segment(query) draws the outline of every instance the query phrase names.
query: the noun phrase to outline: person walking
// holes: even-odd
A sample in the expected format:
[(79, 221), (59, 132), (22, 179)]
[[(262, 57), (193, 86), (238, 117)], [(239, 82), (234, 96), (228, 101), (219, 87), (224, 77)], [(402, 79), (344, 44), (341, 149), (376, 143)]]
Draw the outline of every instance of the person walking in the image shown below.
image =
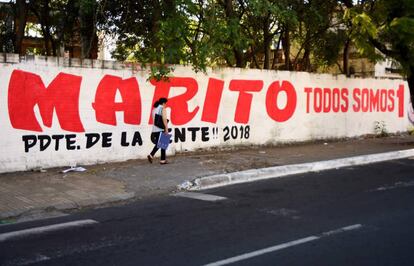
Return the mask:
[[(154, 122), (151, 135), (151, 140), (154, 145), (155, 145), (153, 149), (149, 155), (147, 156), (148, 162), (152, 163), (155, 155), (159, 148), (157, 146), (158, 141), (162, 132), (164, 132), (168, 135), (168, 121), (166, 113), (166, 104), (168, 100), (165, 98), (160, 98), (159, 100), (155, 102), (153, 108), (152, 113), (152, 117)], [(166, 159), (166, 151), (165, 149), (161, 149), (161, 157), (160, 164), (166, 164), (168, 163)], [(156, 116), (158, 116), (162, 117), (162, 123), (158, 124), (158, 127), (156, 124)], [(159, 127), (163, 125), (163, 128)]]

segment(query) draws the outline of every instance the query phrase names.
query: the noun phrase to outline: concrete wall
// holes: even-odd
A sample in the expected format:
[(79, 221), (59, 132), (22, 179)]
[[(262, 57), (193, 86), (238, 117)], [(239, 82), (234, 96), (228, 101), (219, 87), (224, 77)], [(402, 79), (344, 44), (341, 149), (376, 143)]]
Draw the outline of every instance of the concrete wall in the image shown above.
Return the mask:
[(388, 70), (392, 70), (391, 69), (396, 71), (400, 68), (399, 66), (394, 64), (390, 59), (386, 59), (386, 60), (378, 62), (375, 65), (375, 77), (392, 78), (400, 78), (402, 77), (401, 74), (397, 73), (398, 72), (393, 73)]
[(36, 58), (27, 62), (0, 63), (0, 115), (1, 135), (0, 172), (24, 170), (40, 167), (48, 167), (90, 164), (146, 157), (153, 145), (149, 138), (152, 127), (149, 120), (152, 103), (158, 97), (168, 95), (171, 107), (168, 111), (170, 116), (173, 139), (169, 153), (215, 146), (293, 142), (327, 138), (351, 137), (374, 133), (375, 122), (383, 121), (387, 132), (405, 131), (410, 127), (409, 96), (407, 83), (402, 80), (370, 79), (348, 79), (342, 76), (321, 75), (304, 73), (233, 69), (210, 70), (207, 74), (195, 73), (190, 68), (176, 67), (172, 78), (167, 82), (149, 82), (147, 70), (140, 70), (133, 66), (110, 62), (77, 62), (69, 64), (55, 58)]

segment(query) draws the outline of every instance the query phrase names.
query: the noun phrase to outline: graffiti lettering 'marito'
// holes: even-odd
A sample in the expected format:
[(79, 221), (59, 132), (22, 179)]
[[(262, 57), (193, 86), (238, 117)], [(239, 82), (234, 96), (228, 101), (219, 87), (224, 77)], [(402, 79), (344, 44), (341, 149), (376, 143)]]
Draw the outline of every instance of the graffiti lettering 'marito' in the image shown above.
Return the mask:
[[(279, 80), (270, 85), (268, 89), (266, 99), (266, 107), (268, 115), (274, 120), (278, 122), (282, 122), (286, 121), (291, 118), (295, 111), (297, 103), (297, 95), (295, 90), (292, 84), (287, 81), (283, 81), (281, 86)], [(287, 101), (286, 105), (283, 109), (279, 108), (277, 102), (278, 96), (280, 92), (285, 92), (287, 97)]]
[(53, 114), (55, 110), (61, 127), (65, 130), (75, 132), (84, 132), (84, 128), (80, 119), (79, 110), (79, 98), (80, 88), (82, 77), (63, 73), (59, 73), (53, 81), (46, 88), (39, 75), (19, 70), (14, 70), (11, 76), (8, 93), (8, 101), (9, 115), (11, 123), (14, 128), (42, 132), (42, 129), (37, 120), (34, 111), (34, 106), (37, 105), (39, 109), (41, 117), (45, 126), (51, 127)]
[[(44, 126), (52, 127), (52, 119), (55, 111), (62, 129), (73, 132), (85, 132), (79, 113), (79, 96), (82, 77), (63, 73), (59, 73), (51, 83), (46, 87), (39, 76), (29, 72), (14, 69), (9, 84), (9, 115), (11, 123), (14, 128), (32, 131), (43, 131), (36, 117), (34, 109), (37, 104)], [(100, 82), (95, 93), (95, 99), (92, 105), (95, 111), (96, 121), (100, 123), (116, 126), (117, 122), (116, 112), (122, 111), (124, 115), (124, 122), (128, 124), (139, 125), (141, 121), (142, 106), (139, 86), (136, 78), (123, 79), (117, 76), (105, 75)], [(171, 110), (171, 119), (172, 125), (184, 125), (193, 120), (201, 107), (197, 106), (190, 110), (189, 103), (198, 93), (198, 83), (194, 78), (184, 77), (172, 77), (167, 81), (150, 81), (155, 86), (153, 102), (162, 97), (169, 98), (168, 106)], [(266, 95), (266, 109), (270, 118), (277, 122), (284, 122), (292, 116), (296, 108), (297, 98), (295, 89), (289, 81), (276, 81), (270, 85)], [(260, 80), (231, 80), (229, 86), (230, 91), (238, 93), (234, 119), (235, 123), (247, 124), (249, 121), (252, 102), (254, 95), (263, 89), (264, 82)], [(209, 78), (207, 91), (202, 107), (201, 121), (216, 124), (217, 120), (225, 81)], [(281, 109), (276, 102), (281, 91), (287, 94), (287, 105)], [(185, 92), (176, 96), (169, 97), (170, 91), (175, 88), (185, 88)], [(117, 92), (121, 95), (122, 101), (116, 101)], [(151, 116), (148, 124), (152, 124)], [(90, 139), (90, 146), (94, 139)], [(204, 139), (208, 138), (205, 132)]]
[(258, 92), (262, 90), (263, 86), (263, 81), (259, 80), (232, 80), (230, 83), (230, 91), (238, 91), (239, 95), (237, 104), (236, 109), (234, 121), (238, 123), (242, 123), (244, 124), (248, 123), (250, 114), (252, 100), (253, 96), (250, 92)]
[(208, 84), (205, 102), (201, 119), (202, 121), (207, 122), (216, 123), (217, 121), (218, 114), (224, 86), (224, 81), (212, 78), (210, 78)]
[[(109, 75), (105, 75), (100, 82), (96, 90), (94, 107), (97, 121), (101, 123), (117, 126), (116, 115), (116, 111), (123, 111), (124, 115), (124, 122), (128, 124), (139, 125), (141, 122), (141, 101), (138, 83), (135, 78), (129, 78), (124, 80), (120, 77)], [(122, 98), (122, 103), (115, 102), (117, 92), (118, 90)]]
[[(191, 111), (189, 111), (188, 102), (190, 100), (197, 94), (198, 90), (198, 86), (197, 82), (194, 78), (178, 77), (173, 77), (168, 79), (168, 81), (151, 81), (152, 84), (155, 85), (155, 90), (153, 99), (152, 104), (154, 104), (159, 98), (163, 97), (168, 98), (168, 106), (171, 110), (171, 122), (175, 125), (183, 125), (191, 121), (199, 110), (198, 106)], [(178, 87), (185, 88), (186, 92), (180, 95), (172, 97), (169, 97), (169, 93), (172, 87)], [(149, 123), (152, 124), (152, 118), (150, 115)]]

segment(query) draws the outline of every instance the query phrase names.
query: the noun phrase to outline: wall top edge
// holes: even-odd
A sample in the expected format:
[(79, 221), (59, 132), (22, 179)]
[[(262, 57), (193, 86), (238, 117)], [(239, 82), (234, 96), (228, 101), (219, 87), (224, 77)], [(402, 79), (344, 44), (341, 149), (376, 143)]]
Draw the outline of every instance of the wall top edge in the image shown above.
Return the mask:
[[(126, 62), (111, 60), (85, 59), (75, 58), (56, 57), (52, 56), (30, 55), (20, 56), (19, 54), (9, 53), (0, 53), (0, 64), (44, 66), (67, 68), (89, 68), (107, 70), (129, 70), (133, 73), (142, 72), (149, 72), (150, 68), (148, 63), (146, 66), (140, 63), (132, 62)], [(302, 71), (269, 70), (261, 69), (238, 68), (236, 67), (215, 67), (211, 68), (207, 68), (207, 73), (219, 73), (222, 71), (230, 71), (236, 74), (241, 74), (245, 72), (279, 74), (284, 74), (288, 73), (290, 74), (311, 75), (319, 77), (329, 77), (337, 79), (348, 79), (345, 75), (343, 74), (317, 73), (313, 73)], [(352, 76), (349, 79), (366, 80), (364, 79), (387, 80), (406, 80), (405, 78), (395, 77), (367, 77)], [(170, 65), (174, 69), (185, 69), (191, 68), (191, 66), (185, 65)]]

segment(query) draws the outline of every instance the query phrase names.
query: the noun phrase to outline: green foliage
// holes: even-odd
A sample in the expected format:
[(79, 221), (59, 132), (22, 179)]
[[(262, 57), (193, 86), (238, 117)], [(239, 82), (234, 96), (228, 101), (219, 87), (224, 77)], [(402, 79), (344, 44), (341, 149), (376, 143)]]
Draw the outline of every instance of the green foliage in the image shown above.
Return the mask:
[(9, 53), (14, 51), (13, 43), (14, 35), (12, 26), (13, 16), (13, 10), (8, 6), (4, 4), (0, 6), (0, 13), (2, 17), (1, 16), (0, 23), (0, 52), (7, 52)]
[(408, 127), (407, 132), (409, 135), (414, 136), (414, 127), (413, 126), (409, 126), (411, 127)]
[(383, 56), (376, 52), (375, 48), (370, 41), (370, 39), (377, 38), (379, 29), (372, 20), (370, 16), (363, 12), (362, 13), (358, 13), (357, 9), (347, 9), (344, 15), (344, 19), (352, 24), (352, 30), (350, 34), (350, 37), (355, 43), (359, 53), (363, 56), (367, 57), (374, 61), (382, 60)]
[(171, 76), (174, 69), (173, 67), (166, 65), (152, 65), (150, 68), (150, 74), (147, 80), (166, 81), (168, 81), (170, 76)]
[(412, 30), (414, 25), (414, 0), (371, 0), (364, 3), (357, 7), (351, 9), (345, 14), (345, 18), (350, 20), (355, 28), (355, 31), (352, 36), (358, 46), (361, 53), (369, 55), (374, 59), (378, 59), (379, 55), (375, 49), (379, 50), (382, 54), (395, 60), (401, 66), (404, 73), (406, 74), (411, 96), (411, 102), (414, 106), (414, 31)]
[(81, 42), (83, 57), (91, 57), (91, 48), (96, 41), (98, 32), (102, 31), (116, 40), (113, 56), (117, 59), (136, 62), (149, 67), (151, 78), (158, 79), (170, 76), (173, 70), (170, 66), (176, 64), (191, 65), (195, 71), (205, 72), (208, 67), (223, 66), (265, 68), (269, 69), (282, 62), (272, 61), (272, 48), (280, 48), (284, 49), (286, 68), (304, 71), (313, 71), (337, 64), (342, 52), (350, 45), (356, 45), (360, 54), (373, 60), (381, 60), (386, 56), (398, 62), (410, 79), (409, 84), (414, 84), (414, 21), (414, 0), (366, 0), (362, 1), (340, 0), (309, 0), (303, 1), (281, 0), (145, 0), (141, 1), (131, 0), (33, 0), (29, 1), (12, 1), (7, 5), (0, 5), (0, 39), (1, 51), (15, 50), (16, 33), (12, 26), (22, 8), (16, 3), (26, 3), (29, 8), (28, 16), (36, 17), (41, 25), (41, 36), (47, 39), (44, 50), (34, 52), (56, 53), (59, 47), (69, 45), (74, 42)]
[(343, 46), (346, 41), (346, 35), (344, 31), (326, 31), (318, 40), (317, 46), (316, 44), (313, 51), (314, 56), (313, 63), (316, 67), (322, 68), (331, 66), (335, 64), (340, 56), (340, 52)]
[[(103, 6), (108, 0), (99, 1), (93, 0), (38, 0), (18, 0), (5, 3), (4, 1), (0, 3), (0, 49), (9, 52), (20, 52), (17, 40), (24, 36), (17, 30), (20, 24), (25, 29), (26, 37), (29, 29), (38, 31), (37, 37), (43, 40), (43, 47), (34, 49), (33, 47), (29, 47), (29, 51), (48, 55), (59, 55), (59, 47), (73, 47), (75, 43), (80, 41), (82, 45), (82, 54), (86, 54), (86, 57), (91, 57), (91, 47), (94, 41), (96, 44), (98, 22)], [(24, 53), (27, 51), (20, 51)]]
[[(378, 0), (368, 4), (362, 5), (346, 11), (345, 18), (352, 22), (354, 29), (352, 36), (361, 53), (368, 56), (373, 59), (381, 59), (384, 55), (392, 58), (401, 64), (406, 73), (410, 73), (410, 68), (414, 67), (414, 30), (414, 0)], [(378, 49), (382, 54), (377, 53), (375, 49)]]

